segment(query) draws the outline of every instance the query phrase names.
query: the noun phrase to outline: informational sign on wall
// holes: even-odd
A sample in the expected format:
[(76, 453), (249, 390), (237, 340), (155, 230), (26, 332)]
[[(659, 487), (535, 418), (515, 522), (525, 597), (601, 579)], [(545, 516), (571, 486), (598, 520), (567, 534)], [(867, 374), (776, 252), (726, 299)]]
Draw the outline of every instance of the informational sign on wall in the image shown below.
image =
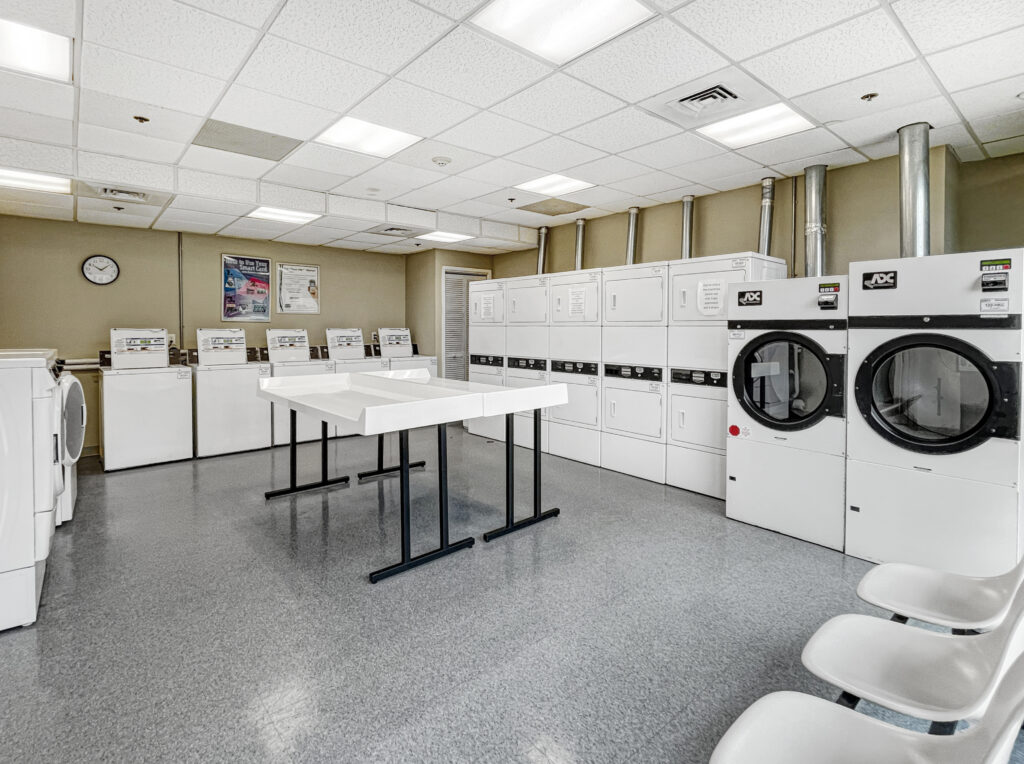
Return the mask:
[(319, 267), (315, 266), (278, 263), (277, 268), (277, 313), (320, 314)]
[(268, 259), (236, 255), (222, 254), (222, 293), (221, 304), (223, 321), (243, 321), (270, 322), (270, 289), (271, 261)]

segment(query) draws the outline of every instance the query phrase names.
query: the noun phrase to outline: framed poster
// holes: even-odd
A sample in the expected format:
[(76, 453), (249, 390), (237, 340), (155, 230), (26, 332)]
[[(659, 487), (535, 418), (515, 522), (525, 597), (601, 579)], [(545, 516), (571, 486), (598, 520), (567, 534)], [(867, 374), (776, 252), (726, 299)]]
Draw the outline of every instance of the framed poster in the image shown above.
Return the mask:
[(320, 314), (319, 266), (277, 263), (277, 308), (277, 313)]
[(270, 259), (228, 254), (222, 254), (222, 286), (221, 305), (222, 321), (238, 321), (267, 322), (271, 321), (270, 310), (270, 291), (271, 263)]

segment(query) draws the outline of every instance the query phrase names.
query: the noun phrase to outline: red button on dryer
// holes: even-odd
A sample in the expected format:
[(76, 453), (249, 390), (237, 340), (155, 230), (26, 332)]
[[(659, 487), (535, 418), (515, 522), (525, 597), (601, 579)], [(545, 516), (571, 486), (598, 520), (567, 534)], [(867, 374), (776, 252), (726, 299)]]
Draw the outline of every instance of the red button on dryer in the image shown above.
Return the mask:
[(735, 425), (731, 425), (728, 430), (729, 434), (732, 436), (738, 436), (740, 433), (740, 428)]

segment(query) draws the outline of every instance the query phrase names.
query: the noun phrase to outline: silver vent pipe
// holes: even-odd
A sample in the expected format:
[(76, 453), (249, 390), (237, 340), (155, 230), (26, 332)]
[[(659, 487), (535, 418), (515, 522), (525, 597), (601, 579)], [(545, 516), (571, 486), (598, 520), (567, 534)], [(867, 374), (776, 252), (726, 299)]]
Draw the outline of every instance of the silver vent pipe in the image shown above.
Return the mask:
[(898, 131), (899, 141), (900, 211), (900, 257), (922, 257), (930, 255), (929, 162), (930, 124), (922, 122), (902, 126)]
[(825, 275), (827, 225), (826, 220), (826, 195), (827, 165), (820, 164), (805, 168), (805, 277), (817, 277)]
[(538, 275), (544, 274), (545, 270), (549, 227), (543, 226), (538, 229), (538, 242), (537, 271)]
[(628, 210), (628, 222), (626, 252), (626, 265), (634, 265), (637, 246), (637, 237), (638, 221), (640, 209), (637, 207), (630, 207)]
[(576, 237), (575, 260), (575, 270), (582, 270), (583, 264), (584, 236), (585, 224), (586, 220), (581, 218), (576, 220)]
[(770, 255), (774, 201), (775, 183), (775, 178), (764, 178), (761, 182), (761, 208), (758, 252), (766, 256)]
[(681, 259), (692, 259), (693, 224), (694, 196), (688, 195), (682, 198), (682, 238)]

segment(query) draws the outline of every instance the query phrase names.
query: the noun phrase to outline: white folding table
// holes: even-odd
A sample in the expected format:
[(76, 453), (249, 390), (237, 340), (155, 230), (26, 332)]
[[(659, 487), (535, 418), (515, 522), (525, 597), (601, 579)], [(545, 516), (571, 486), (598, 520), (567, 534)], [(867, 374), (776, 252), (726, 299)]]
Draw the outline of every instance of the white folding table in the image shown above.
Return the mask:
[[(562, 383), (525, 388), (511, 388), (431, 377), (425, 368), (395, 371), (270, 378), (260, 379), (259, 396), (290, 409), (290, 487), (267, 492), (267, 498), (348, 483), (348, 476), (329, 478), (327, 464), (327, 424), (336, 424), (340, 435), (379, 435), (398, 431), (402, 551), (401, 562), (369, 574), (372, 583), (473, 545), (473, 537), (454, 542), (449, 541), (447, 467), (447, 423), (475, 417), (506, 415), (506, 428), (512, 428), (514, 412), (534, 410), (535, 445), (539, 444), (540, 409), (567, 403), (567, 386)], [(438, 426), (438, 452), (439, 548), (415, 557), (411, 556), (409, 429), (427, 426)], [(532, 516), (516, 522), (514, 516), (514, 443), (511, 437), (506, 439), (506, 525), (484, 534), (485, 542), (559, 514), (559, 508), (541, 511), (541, 451), (534, 448), (534, 510)], [(296, 483), (297, 461), (296, 414), (302, 414), (322, 420), (321, 481), (301, 485)]]

